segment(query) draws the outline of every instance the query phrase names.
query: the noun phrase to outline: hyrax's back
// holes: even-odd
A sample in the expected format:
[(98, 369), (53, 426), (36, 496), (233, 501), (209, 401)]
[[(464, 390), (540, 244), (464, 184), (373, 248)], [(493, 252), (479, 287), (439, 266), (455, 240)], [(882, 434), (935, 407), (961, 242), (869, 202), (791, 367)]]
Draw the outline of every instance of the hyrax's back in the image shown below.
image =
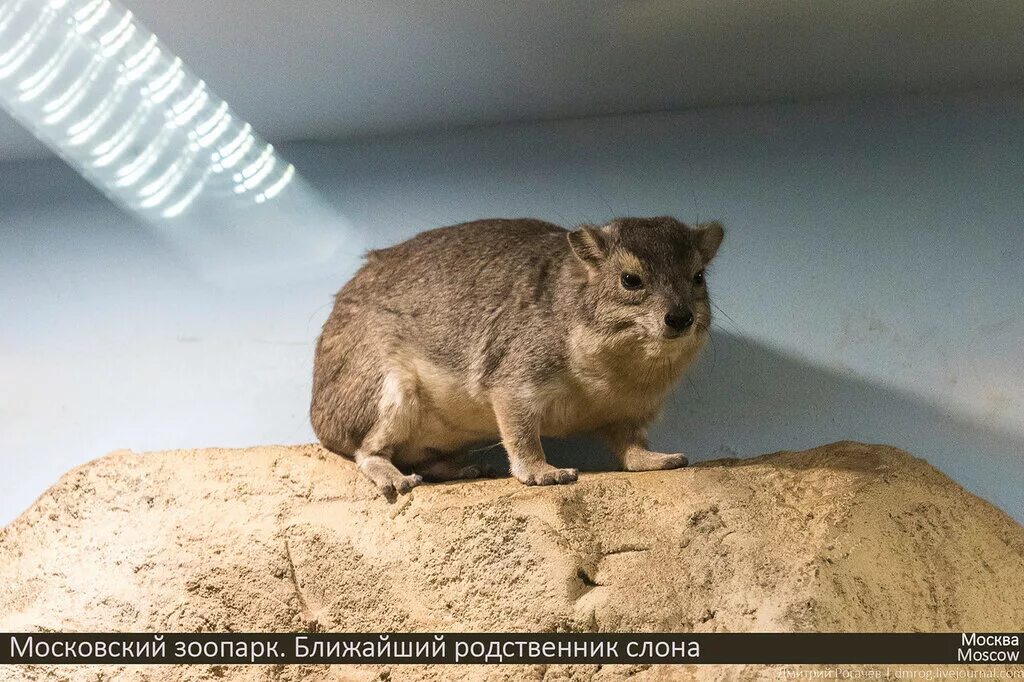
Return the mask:
[(538, 220), (485, 220), (427, 231), (393, 247), (370, 253), (366, 266), (340, 291), (339, 299), (345, 305), (372, 307), (384, 312), (383, 322), (389, 335), (402, 339), (430, 354), (439, 362), (461, 367), (460, 360), (469, 361), (478, 349), (472, 343), (481, 332), (492, 337), (499, 328), (518, 328), (528, 315), (518, 314), (519, 306), (530, 307), (542, 301), (551, 288), (545, 286), (567, 253), (566, 229)]

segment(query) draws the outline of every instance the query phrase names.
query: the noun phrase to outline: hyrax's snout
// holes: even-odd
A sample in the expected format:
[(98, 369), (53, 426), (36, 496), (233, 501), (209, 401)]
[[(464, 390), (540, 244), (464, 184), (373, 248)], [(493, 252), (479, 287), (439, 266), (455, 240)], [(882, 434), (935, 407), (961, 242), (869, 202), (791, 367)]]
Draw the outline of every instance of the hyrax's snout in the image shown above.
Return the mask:
[(689, 308), (681, 307), (674, 307), (665, 315), (664, 320), (666, 327), (666, 336), (674, 337), (680, 335), (692, 326), (694, 322), (694, 317), (693, 313)]

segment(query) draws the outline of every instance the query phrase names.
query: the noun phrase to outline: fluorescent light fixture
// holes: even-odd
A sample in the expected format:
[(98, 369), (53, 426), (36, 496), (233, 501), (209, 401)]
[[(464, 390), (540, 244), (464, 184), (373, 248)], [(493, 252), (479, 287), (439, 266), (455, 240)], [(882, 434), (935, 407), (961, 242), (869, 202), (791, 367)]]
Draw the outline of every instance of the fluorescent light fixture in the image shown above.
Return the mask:
[(211, 272), (278, 273), (289, 269), (308, 274), (310, 265), (329, 259), (345, 231), (346, 242), (352, 243), (351, 229), (303, 180), (294, 167), (284, 160), (221, 100), (126, 9), (114, 0), (0, 0), (0, 105), (116, 203), (152, 224)]

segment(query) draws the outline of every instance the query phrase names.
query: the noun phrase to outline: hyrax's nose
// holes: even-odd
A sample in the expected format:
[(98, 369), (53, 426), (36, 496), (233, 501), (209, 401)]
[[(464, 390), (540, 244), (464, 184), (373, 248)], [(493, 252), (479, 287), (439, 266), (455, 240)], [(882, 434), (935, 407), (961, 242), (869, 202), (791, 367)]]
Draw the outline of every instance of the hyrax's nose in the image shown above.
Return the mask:
[(675, 309), (666, 314), (665, 319), (665, 324), (670, 328), (678, 332), (684, 331), (690, 327), (694, 321), (693, 313), (687, 309)]

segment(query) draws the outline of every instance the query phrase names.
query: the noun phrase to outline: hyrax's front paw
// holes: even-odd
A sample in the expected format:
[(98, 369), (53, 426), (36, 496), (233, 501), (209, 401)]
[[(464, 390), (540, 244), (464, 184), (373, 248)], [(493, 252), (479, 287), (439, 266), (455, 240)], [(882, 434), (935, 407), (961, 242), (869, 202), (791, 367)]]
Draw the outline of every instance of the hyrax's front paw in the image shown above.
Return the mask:
[(628, 471), (648, 471), (681, 468), (688, 465), (688, 458), (681, 454), (665, 454), (648, 451), (633, 451), (624, 458), (624, 468)]
[(547, 485), (571, 483), (578, 479), (578, 469), (566, 468), (562, 469), (554, 467), (546, 463), (541, 463), (529, 467), (523, 470), (514, 470), (513, 474), (519, 481), (527, 485)]

